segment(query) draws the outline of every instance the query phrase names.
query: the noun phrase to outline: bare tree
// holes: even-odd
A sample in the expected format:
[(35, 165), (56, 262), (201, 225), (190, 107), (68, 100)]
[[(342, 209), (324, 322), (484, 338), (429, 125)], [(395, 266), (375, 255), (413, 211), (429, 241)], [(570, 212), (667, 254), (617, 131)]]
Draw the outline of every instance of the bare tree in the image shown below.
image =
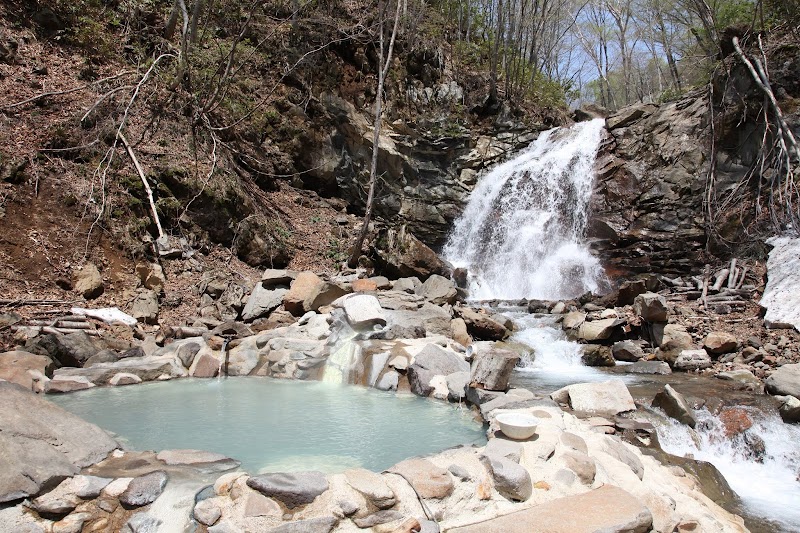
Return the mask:
[(401, 17), (402, 0), (396, 0), (396, 5), (392, 30), (387, 49), (385, 33), (389, 3), (384, 0), (379, 0), (378, 14), (379, 18), (379, 48), (378, 81), (374, 108), (373, 141), (370, 175), (368, 185), (368, 195), (365, 208), (365, 213), (361, 230), (352, 248), (348, 262), (348, 266), (352, 268), (356, 266), (361, 253), (361, 249), (368, 232), (372, 216), (377, 177), (378, 155), (383, 113), (383, 97), (385, 80), (392, 63), (392, 57)]

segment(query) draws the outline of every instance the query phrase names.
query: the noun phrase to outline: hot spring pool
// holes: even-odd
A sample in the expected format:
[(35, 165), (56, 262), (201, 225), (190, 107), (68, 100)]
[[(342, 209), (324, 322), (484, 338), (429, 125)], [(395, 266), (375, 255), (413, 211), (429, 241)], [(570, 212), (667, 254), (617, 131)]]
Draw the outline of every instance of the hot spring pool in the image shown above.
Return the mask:
[(316, 469), (331, 473), (358, 466), (379, 472), (408, 457), (436, 452), (455, 445), (486, 444), (484, 429), (469, 412), (448, 404), (407, 394), (388, 393), (362, 387), (316, 382), (297, 382), (255, 377), (237, 377), (223, 380), (184, 379), (120, 387), (105, 387), (47, 398), (69, 411), (116, 434), (119, 441), (136, 450), (156, 450), (187, 448), (214, 451), (241, 461), (243, 469), (251, 473)]

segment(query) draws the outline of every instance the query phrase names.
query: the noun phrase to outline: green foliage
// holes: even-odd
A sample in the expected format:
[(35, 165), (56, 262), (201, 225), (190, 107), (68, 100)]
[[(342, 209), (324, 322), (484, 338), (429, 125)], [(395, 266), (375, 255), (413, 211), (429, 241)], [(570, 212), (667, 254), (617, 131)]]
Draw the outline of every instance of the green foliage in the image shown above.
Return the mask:
[(326, 258), (336, 262), (344, 261), (349, 257), (345, 246), (340, 239), (330, 236), (328, 240), (328, 244), (325, 253)]
[(716, 19), (717, 30), (720, 30), (730, 26), (739, 25), (743, 24), (748, 25), (753, 22), (755, 6), (753, 2), (749, 0), (726, 0), (719, 3), (717, 8)]

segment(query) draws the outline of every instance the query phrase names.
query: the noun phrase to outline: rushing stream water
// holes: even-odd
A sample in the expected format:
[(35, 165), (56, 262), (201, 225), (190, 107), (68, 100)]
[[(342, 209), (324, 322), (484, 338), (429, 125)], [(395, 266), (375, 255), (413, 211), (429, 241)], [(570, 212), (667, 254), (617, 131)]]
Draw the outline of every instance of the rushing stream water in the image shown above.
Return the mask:
[[(599, 260), (592, 256), (584, 240), (593, 180), (592, 170), (603, 128), (603, 121), (590, 121), (565, 129), (549, 130), (517, 157), (494, 168), (480, 179), (443, 252), (447, 259), (456, 266), (468, 268), (470, 297), (476, 301), (528, 299), (557, 300), (604, 289), (606, 282)], [(750, 392), (736, 391), (731, 384), (710, 377), (682, 374), (659, 376), (626, 373), (623, 364), (609, 370), (582, 366), (580, 345), (567, 340), (553, 317), (536, 317), (521, 310), (503, 309), (514, 320), (517, 330), (510, 340), (531, 347), (531, 352), (512, 378), (512, 384), (545, 395), (573, 383), (623, 379), (636, 400), (646, 404), (669, 382), (680, 391), (702, 398), (721, 397), (728, 403), (745, 404), (755, 426), (749, 430), (764, 441), (764, 453), (759, 461), (746, 454), (740, 442), (723, 436), (720, 421), (704, 409), (698, 412), (700, 423), (695, 431), (655, 411), (651, 413), (664, 451), (713, 463), (742, 501), (734, 511), (743, 514), (751, 530), (761, 533), (800, 532), (800, 427), (784, 424), (775, 414), (775, 408)]]

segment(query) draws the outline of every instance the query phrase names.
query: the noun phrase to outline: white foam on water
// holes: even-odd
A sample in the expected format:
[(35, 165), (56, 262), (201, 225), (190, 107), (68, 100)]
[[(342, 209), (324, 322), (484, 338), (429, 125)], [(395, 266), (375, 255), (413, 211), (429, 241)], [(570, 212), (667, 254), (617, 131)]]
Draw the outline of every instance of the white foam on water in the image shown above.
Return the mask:
[(782, 422), (776, 414), (748, 409), (755, 425), (749, 431), (763, 439), (765, 450), (763, 462), (758, 462), (747, 456), (745, 447), (740, 440), (725, 437), (722, 423), (706, 410), (697, 410), (698, 420), (697, 432), (669, 418), (665, 424), (656, 426), (662, 448), (673, 455), (686, 456), (712, 463), (721, 473), (740, 498), (750, 514), (770, 520), (786, 531), (800, 531), (800, 447), (800, 427)]
[(497, 166), (481, 178), (443, 250), (443, 254), (454, 266), (467, 268), (470, 275), (470, 297), (477, 300), (529, 298), (534, 299), (557, 299), (573, 297), (588, 291), (598, 291), (605, 283), (604, 272), (597, 258), (590, 253), (583, 240), (586, 229), (593, 182), (593, 168), (605, 121), (599, 119), (545, 132), (516, 158)]

